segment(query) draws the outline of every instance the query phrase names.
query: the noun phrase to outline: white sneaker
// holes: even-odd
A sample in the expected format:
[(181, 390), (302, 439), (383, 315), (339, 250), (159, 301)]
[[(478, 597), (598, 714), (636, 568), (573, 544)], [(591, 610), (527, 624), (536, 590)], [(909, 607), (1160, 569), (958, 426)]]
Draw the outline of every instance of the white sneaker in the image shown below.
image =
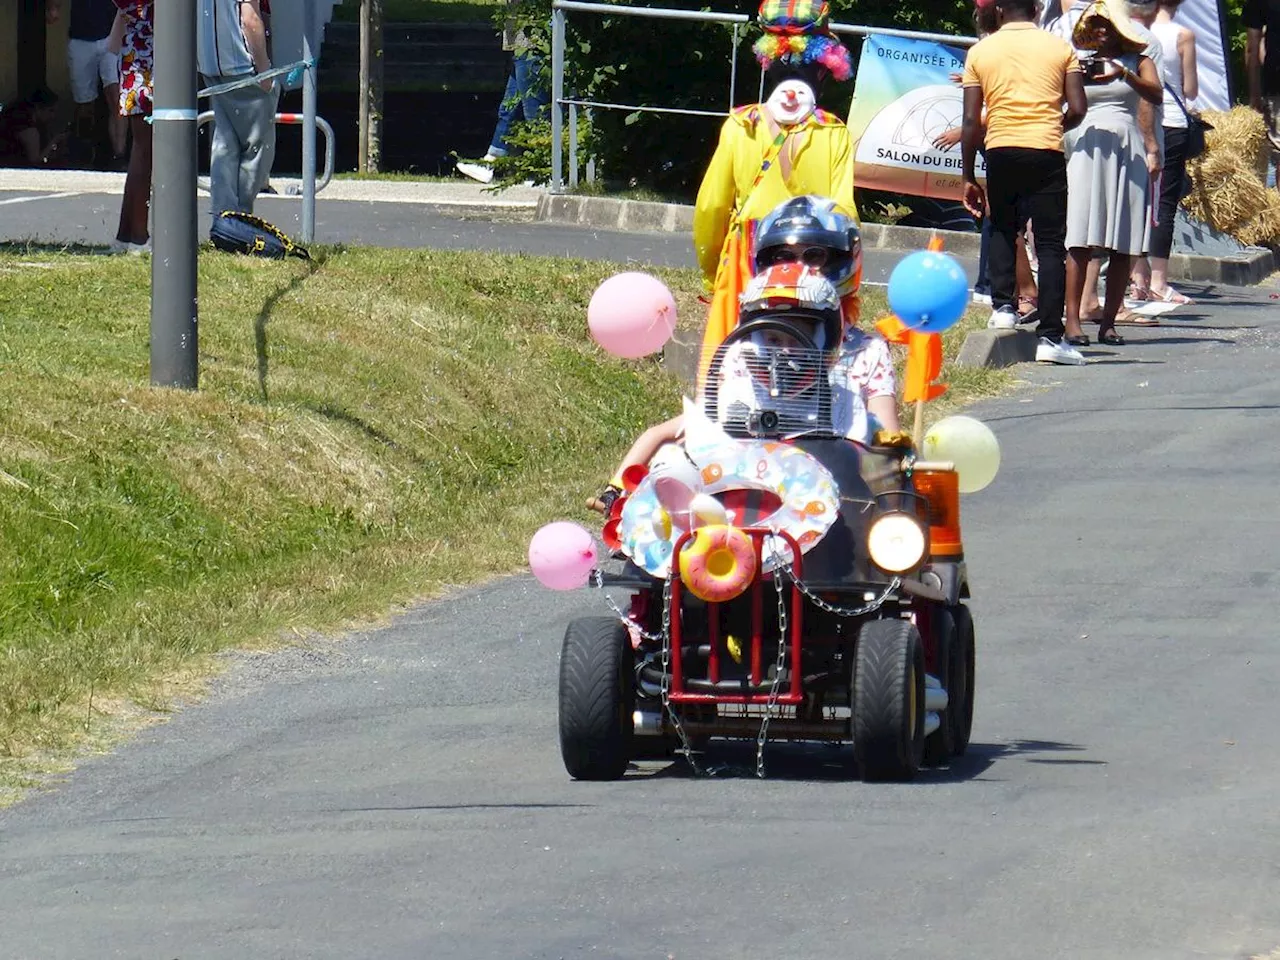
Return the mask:
[(457, 170), (464, 175), (485, 184), (490, 184), (494, 177), (494, 172), (491, 166), (483, 162), (475, 162), (459, 161), (456, 165)]
[(972, 295), (972, 302), (974, 303), (986, 305), (992, 305), (992, 296), (988, 293), (982, 293), (974, 292)]
[(987, 328), (996, 330), (1005, 329), (1013, 329), (1017, 328), (1018, 318), (1016, 311), (1011, 306), (1002, 306), (992, 313), (988, 321)]
[(1036, 350), (1036, 362), (1064, 365), (1085, 365), (1088, 361), (1077, 349), (1064, 341), (1056, 343), (1042, 336)]

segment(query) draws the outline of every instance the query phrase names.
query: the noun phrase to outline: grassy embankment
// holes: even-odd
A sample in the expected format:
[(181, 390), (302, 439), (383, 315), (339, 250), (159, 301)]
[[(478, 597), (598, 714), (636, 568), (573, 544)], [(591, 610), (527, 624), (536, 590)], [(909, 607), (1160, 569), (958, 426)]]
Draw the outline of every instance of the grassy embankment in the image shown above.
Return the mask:
[[(521, 568), (530, 533), (559, 516), (588, 521), (581, 506), (640, 428), (677, 410), (680, 386), (656, 361), (622, 362), (604, 356), (585, 335), (585, 308), (594, 287), (618, 267), (600, 263), (469, 253), (359, 249), (320, 251), (315, 262), (270, 262), (203, 252), (200, 265), (201, 390), (193, 394), (148, 387), (148, 258), (0, 251), (0, 696), (0, 797), (79, 748), (109, 739), (121, 727), (195, 689), (219, 649), (273, 643), (385, 615), (393, 606)], [(947, 370), (958, 401), (997, 391), (1007, 380), (998, 372)], [(661, 271), (679, 298), (686, 325), (699, 322), (698, 281), (693, 271)], [(885, 300), (870, 291), (863, 316), (879, 316)], [(964, 334), (958, 328), (946, 338), (952, 356)]]

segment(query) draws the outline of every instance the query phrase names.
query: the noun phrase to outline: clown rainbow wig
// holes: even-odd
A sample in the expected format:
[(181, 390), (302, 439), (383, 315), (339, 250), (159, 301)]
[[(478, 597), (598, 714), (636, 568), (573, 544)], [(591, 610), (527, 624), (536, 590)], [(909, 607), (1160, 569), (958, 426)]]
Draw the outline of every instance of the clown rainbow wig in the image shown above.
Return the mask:
[(761, 65), (767, 68), (776, 63), (796, 65), (816, 65), (826, 69), (836, 81), (843, 82), (852, 76), (852, 62), (848, 50), (833, 36), (826, 34), (785, 34), (766, 32), (753, 46), (753, 51)]

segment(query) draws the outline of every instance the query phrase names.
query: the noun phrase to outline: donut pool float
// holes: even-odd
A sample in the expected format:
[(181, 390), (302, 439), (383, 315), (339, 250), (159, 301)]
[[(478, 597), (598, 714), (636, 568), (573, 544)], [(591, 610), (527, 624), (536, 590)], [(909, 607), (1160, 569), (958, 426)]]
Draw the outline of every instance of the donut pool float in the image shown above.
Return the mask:
[(686, 589), (699, 599), (709, 602), (726, 602), (742, 594), (753, 581), (757, 567), (755, 549), (751, 537), (739, 528), (722, 524), (698, 528), (679, 556), (680, 578)]
[[(675, 543), (686, 531), (721, 525), (760, 528), (790, 535), (804, 553), (817, 544), (835, 522), (839, 512), (839, 495), (834, 479), (822, 464), (797, 446), (773, 442), (727, 440), (688, 452), (699, 473), (685, 480), (686, 494), (673, 501), (651, 475), (642, 480), (623, 505), (616, 532), (622, 552), (650, 575), (664, 579), (672, 574)], [(781, 536), (765, 536), (761, 563), (765, 573), (792, 562), (791, 549)], [(719, 501), (720, 510), (695, 509), (711, 498)]]

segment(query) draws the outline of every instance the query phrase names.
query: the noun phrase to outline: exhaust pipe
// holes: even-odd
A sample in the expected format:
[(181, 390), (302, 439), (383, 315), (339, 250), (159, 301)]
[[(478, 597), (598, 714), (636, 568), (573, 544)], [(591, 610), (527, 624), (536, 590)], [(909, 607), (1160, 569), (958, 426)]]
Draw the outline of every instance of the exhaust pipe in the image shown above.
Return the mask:
[(633, 713), (633, 723), (635, 736), (660, 736), (663, 732), (663, 718), (661, 712), (637, 709)]

